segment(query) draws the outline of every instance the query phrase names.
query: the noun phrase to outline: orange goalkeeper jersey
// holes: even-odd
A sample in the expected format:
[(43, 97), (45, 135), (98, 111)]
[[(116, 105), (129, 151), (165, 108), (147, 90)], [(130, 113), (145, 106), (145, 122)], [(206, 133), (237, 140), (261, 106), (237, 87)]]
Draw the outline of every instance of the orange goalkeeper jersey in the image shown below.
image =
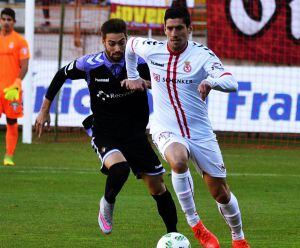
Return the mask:
[(1, 91), (5, 88), (11, 85), (14, 81), (19, 75), (20, 71), (20, 60), (29, 58), (30, 57), (28, 45), (25, 39), (21, 35), (14, 31), (12, 31), (9, 35), (5, 36), (0, 34), (0, 89)]

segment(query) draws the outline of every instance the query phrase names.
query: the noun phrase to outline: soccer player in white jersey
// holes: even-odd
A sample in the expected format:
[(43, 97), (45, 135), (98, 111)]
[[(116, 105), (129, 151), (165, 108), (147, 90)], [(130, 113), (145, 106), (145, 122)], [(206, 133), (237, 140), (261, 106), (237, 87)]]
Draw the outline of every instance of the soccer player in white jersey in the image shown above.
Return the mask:
[(172, 183), (187, 220), (200, 244), (206, 248), (215, 248), (220, 247), (218, 240), (212, 233), (205, 228), (197, 212), (193, 196), (194, 192), (192, 178), (188, 166), (188, 160), (192, 160), (198, 172), (202, 174), (211, 194), (216, 201), (219, 211), (231, 229), (233, 248), (249, 248), (250, 246), (244, 236), (241, 215), (237, 199), (230, 190), (226, 180), (226, 169), (224, 165), (220, 149), (208, 117), (207, 108), (205, 100), (211, 89), (227, 92), (236, 91), (238, 86), (231, 73), (224, 69), (222, 64), (216, 55), (204, 45), (187, 40), (192, 29), (188, 10), (184, 8), (168, 8), (164, 18), (167, 41), (160, 42), (152, 39), (134, 38), (129, 39), (126, 49), (126, 62), (128, 79), (122, 81), (122, 85), (133, 90), (143, 90), (147, 87), (140, 78), (136, 69), (137, 55), (141, 56), (147, 63), (150, 68), (154, 111), (150, 130), (153, 140), (162, 155), (172, 168)]

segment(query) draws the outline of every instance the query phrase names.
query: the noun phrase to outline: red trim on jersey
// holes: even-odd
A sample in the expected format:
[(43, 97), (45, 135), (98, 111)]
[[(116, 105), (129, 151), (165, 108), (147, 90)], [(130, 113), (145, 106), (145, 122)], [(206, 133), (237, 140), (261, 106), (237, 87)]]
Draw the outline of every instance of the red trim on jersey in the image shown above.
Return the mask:
[(188, 45), (188, 42), (187, 42), (183, 49), (182, 49), (178, 51), (174, 51), (170, 48), (168, 42), (167, 44), (167, 48), (170, 54), (171, 55), (175, 55), (175, 56), (179, 55), (185, 51)]
[(231, 73), (227, 72), (225, 73), (220, 76), (219, 77), (219, 78), (226, 75), (233, 75)]
[(131, 48), (134, 53), (135, 53), (133, 47), (133, 41), (137, 38), (135, 37), (134, 37), (131, 42)]
[(179, 99), (178, 92), (176, 86), (176, 80), (177, 68), (177, 64), (179, 59), (179, 55), (177, 55), (175, 59), (174, 65), (173, 68), (173, 78), (172, 80), (173, 84), (173, 88), (175, 96), (176, 101), (181, 113), (184, 124), (184, 125), (186, 132), (188, 138), (190, 138), (190, 134), (189, 129), (187, 123), (186, 116), (181, 104), (180, 100)]
[(166, 80), (167, 86), (169, 97), (171, 104), (173, 107), (174, 108), (177, 120), (177, 121), (179, 125), (182, 136), (185, 137), (184, 131), (182, 126), (181, 123), (178, 112), (177, 108), (174, 103), (170, 86), (171, 81), (170, 76), (170, 70), (171, 64), (173, 57), (173, 55), (170, 55), (169, 58), (167, 69), (167, 75)]

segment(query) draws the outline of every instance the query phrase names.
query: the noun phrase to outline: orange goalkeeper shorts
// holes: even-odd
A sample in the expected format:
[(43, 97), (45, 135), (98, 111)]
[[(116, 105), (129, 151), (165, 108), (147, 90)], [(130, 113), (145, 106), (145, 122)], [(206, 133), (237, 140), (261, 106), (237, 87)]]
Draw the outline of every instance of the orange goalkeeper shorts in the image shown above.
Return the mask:
[(0, 118), (3, 112), (5, 114), (7, 118), (15, 119), (19, 118), (23, 116), (23, 111), (22, 96), (22, 92), (18, 93), (20, 94), (19, 100), (10, 101), (4, 98), (4, 94), (3, 91), (0, 91)]

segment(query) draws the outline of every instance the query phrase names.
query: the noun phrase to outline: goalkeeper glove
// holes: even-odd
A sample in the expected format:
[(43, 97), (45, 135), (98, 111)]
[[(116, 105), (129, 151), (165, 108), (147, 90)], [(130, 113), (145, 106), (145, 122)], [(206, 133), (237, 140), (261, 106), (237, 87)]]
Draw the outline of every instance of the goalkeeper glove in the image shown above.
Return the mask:
[(4, 98), (10, 101), (19, 100), (19, 91), (21, 87), (21, 79), (19, 78), (17, 78), (14, 82), (12, 86), (8, 87), (3, 90), (4, 94)]

